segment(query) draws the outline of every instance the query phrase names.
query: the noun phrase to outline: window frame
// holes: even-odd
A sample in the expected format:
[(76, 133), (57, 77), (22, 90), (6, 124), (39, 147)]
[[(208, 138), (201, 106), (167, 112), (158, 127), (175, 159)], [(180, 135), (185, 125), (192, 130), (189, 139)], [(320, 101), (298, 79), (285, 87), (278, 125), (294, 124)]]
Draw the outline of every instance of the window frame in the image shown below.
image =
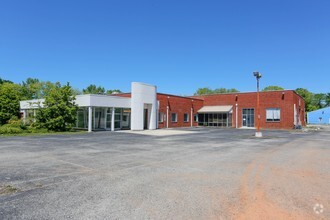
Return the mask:
[(158, 123), (163, 123), (164, 121), (164, 113), (163, 112), (159, 112), (158, 118), (159, 116), (158, 121)]
[[(185, 123), (189, 122), (189, 114), (188, 113), (184, 113), (183, 118), (183, 120)], [(185, 118), (185, 115), (187, 117)], [(187, 119), (188, 120), (184, 120), (186, 119)]]
[(199, 122), (198, 118), (198, 114), (194, 114), (194, 122)]
[[(176, 113), (171, 113), (171, 122), (175, 122), (174, 123), (178, 122), (178, 114)], [(175, 120), (173, 120), (173, 116), (175, 115)]]
[[(280, 122), (281, 120), (281, 108), (266, 108), (266, 122)], [(271, 117), (268, 116), (272, 115), (271, 116)]]

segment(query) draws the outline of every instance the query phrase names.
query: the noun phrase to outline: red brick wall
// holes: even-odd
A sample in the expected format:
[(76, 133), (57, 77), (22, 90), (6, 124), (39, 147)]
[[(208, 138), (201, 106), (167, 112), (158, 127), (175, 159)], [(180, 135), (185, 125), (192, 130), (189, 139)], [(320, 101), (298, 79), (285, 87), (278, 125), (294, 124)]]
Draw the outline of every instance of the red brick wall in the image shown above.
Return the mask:
[[(300, 105), (304, 107), (304, 100), (292, 90), (287, 90), (283, 91), (274, 91), (260, 92), (260, 128), (281, 129), (289, 129), (293, 128), (294, 122), (294, 104), (299, 105), (299, 98), (300, 100)], [(255, 127), (257, 127), (257, 92), (252, 92), (250, 93), (219, 94), (198, 97), (204, 99), (204, 106), (225, 105), (233, 105), (232, 122), (234, 128), (236, 124), (236, 102), (238, 109), (238, 127), (242, 127), (242, 108), (254, 108), (255, 112)], [(266, 122), (266, 108), (280, 108), (281, 114), (279, 122)], [(300, 115), (301, 120), (305, 126), (304, 114), (304, 110), (301, 110)]]
[[(169, 105), (169, 128), (174, 127), (187, 127), (191, 126), (191, 107), (193, 107), (193, 115), (198, 113), (196, 112), (204, 106), (225, 105), (233, 105), (232, 120), (232, 126), (236, 127), (236, 102), (238, 109), (238, 127), (242, 127), (242, 108), (255, 108), (255, 127), (257, 127), (257, 92), (250, 92), (248, 93), (215, 94), (214, 95), (185, 97), (159, 93), (156, 95), (159, 102), (159, 112), (162, 112), (166, 117), (167, 107)], [(291, 129), (294, 125), (294, 104), (296, 104), (302, 126), (306, 126), (305, 115), (305, 102), (299, 95), (292, 90), (286, 90), (284, 91), (272, 91), (260, 92), (260, 127), (266, 129)], [(281, 118), (279, 122), (266, 122), (266, 108), (281, 108)], [(171, 122), (171, 113), (178, 113), (178, 122)], [(159, 123), (159, 128), (167, 128), (166, 120)], [(184, 113), (189, 114), (189, 122), (184, 122)], [(131, 97), (131, 93), (127, 93), (123, 94), (117, 94), (118, 96), (127, 97)], [(198, 122), (193, 122), (193, 126), (197, 126)]]
[[(168, 113), (169, 121), (168, 126), (169, 128), (174, 127), (187, 127), (191, 126), (191, 122), (194, 118), (191, 114), (191, 109), (193, 106), (193, 115), (198, 113), (197, 112), (203, 105), (203, 100), (192, 98), (178, 96), (167, 94), (157, 93), (157, 99), (159, 102), (159, 112), (161, 112), (165, 115), (163, 122), (159, 122), (159, 128), (166, 128), (167, 126), (167, 120), (166, 122), (167, 116), (167, 106), (169, 106), (169, 115)], [(177, 113), (177, 122), (172, 122), (171, 119), (171, 114), (173, 113)], [(120, 94), (116, 94), (116, 96), (127, 97), (131, 97), (131, 93), (124, 93)], [(186, 112), (189, 116), (189, 120), (188, 122), (184, 122), (184, 115)], [(197, 126), (198, 122), (193, 121), (193, 126)]]
[[(193, 108), (193, 115), (198, 113), (197, 112), (203, 105), (203, 100), (198, 99), (194, 98), (190, 98), (158, 93), (157, 95), (157, 99), (159, 102), (159, 112), (161, 112), (165, 115), (165, 119), (168, 119), (167, 118), (166, 113), (167, 115), (167, 106), (169, 106), (169, 112), (168, 117), (169, 121), (169, 128), (174, 127), (187, 127), (191, 126), (191, 120), (195, 119), (191, 115), (191, 108)], [(177, 113), (177, 122), (172, 122), (171, 119), (171, 114), (173, 113)], [(166, 120), (163, 121), (165, 122), (159, 122), (159, 128), (166, 128), (167, 124)], [(186, 112), (189, 116), (189, 122), (184, 122), (184, 115)], [(193, 121), (193, 126), (197, 126), (198, 124), (197, 122)]]
[(296, 104), (297, 108), (297, 109), (299, 113), (300, 120), (302, 124), (302, 126), (306, 126), (306, 116), (305, 107), (305, 103), (304, 99), (300, 96), (298, 94), (294, 93), (295, 95), (293, 97), (293, 103)]

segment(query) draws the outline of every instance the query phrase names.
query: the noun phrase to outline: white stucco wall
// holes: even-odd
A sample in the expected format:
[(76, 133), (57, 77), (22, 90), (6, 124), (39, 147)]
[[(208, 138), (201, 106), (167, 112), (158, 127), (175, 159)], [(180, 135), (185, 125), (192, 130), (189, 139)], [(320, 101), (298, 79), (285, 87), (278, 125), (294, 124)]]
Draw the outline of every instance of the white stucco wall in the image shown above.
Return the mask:
[(136, 82), (132, 82), (131, 87), (131, 130), (144, 130), (144, 108), (148, 109), (148, 129), (152, 130), (157, 128), (157, 90), (156, 86)]
[[(79, 107), (108, 107), (127, 108), (131, 108), (131, 130), (143, 130), (144, 128), (145, 116), (144, 112), (146, 108), (148, 111), (147, 118), (147, 129), (157, 129), (157, 111), (158, 107), (157, 96), (157, 90), (156, 86), (135, 82), (131, 83), (131, 98), (125, 97), (114, 96), (98, 95), (91, 94), (81, 95), (77, 95), (75, 102)], [(43, 106), (44, 99), (28, 100), (20, 102), (20, 106), (21, 110), (31, 109), (35, 109)]]
[[(87, 107), (91, 106), (100, 107), (111, 107), (126, 108), (130, 108), (131, 106), (131, 98), (114, 96), (98, 95), (91, 94), (88, 94), (84, 95), (77, 95), (76, 98), (75, 103), (80, 107)], [(21, 110), (30, 109), (35, 109), (43, 106), (44, 99), (34, 99), (36, 100), (32, 100), (20, 101), (20, 106)]]
[(86, 95), (77, 95), (76, 98), (76, 104), (81, 107), (93, 106), (98, 107), (111, 107), (126, 108), (130, 108), (131, 106), (131, 98), (115, 96), (100, 95), (88, 94)]

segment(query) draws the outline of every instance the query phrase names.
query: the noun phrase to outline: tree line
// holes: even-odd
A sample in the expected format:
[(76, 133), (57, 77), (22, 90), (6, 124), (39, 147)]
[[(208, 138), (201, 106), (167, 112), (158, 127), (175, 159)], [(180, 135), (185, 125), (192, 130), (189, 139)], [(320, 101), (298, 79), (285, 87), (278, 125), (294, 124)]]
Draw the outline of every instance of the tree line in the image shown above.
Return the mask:
[[(26, 129), (27, 124), (20, 119), (20, 108), (19, 101), (35, 99), (44, 99), (43, 104), (45, 108), (37, 108), (35, 120), (31, 123), (29, 128), (40, 129), (45, 129), (51, 131), (66, 131), (72, 129), (76, 120), (78, 107), (75, 103), (75, 96), (82, 94), (108, 94), (121, 93), (119, 89), (107, 90), (103, 87), (92, 84), (82, 90), (73, 88), (69, 83), (62, 85), (58, 82), (54, 83), (49, 81), (41, 81), (35, 78), (29, 78), (17, 84), (5, 79), (0, 78), (0, 133), (8, 133)], [(305, 108), (307, 112), (319, 109), (330, 105), (330, 93), (313, 93), (304, 88), (298, 88), (295, 90), (305, 101)], [(221, 88), (211, 89), (207, 87), (197, 89), (194, 95), (204, 95), (224, 93), (233, 93), (240, 92), (234, 88), (229, 89), (225, 88)], [(267, 86), (261, 91), (280, 90), (284, 90), (281, 86)]]
[[(107, 90), (103, 87), (94, 85), (92, 84), (81, 91), (78, 89), (74, 89), (69, 83), (62, 85), (58, 82), (54, 83), (49, 81), (41, 81), (35, 78), (29, 78), (17, 84), (5, 79), (0, 78), (0, 133), (20, 133), (27, 129), (45, 129), (49, 131), (64, 131), (71, 130), (76, 120), (78, 107), (75, 103), (75, 96), (82, 94), (108, 94), (121, 93), (119, 89)], [(44, 108), (37, 108), (34, 122), (23, 122), (20, 118), (20, 108), (19, 101), (28, 100), (32, 99), (44, 99), (43, 104)]]

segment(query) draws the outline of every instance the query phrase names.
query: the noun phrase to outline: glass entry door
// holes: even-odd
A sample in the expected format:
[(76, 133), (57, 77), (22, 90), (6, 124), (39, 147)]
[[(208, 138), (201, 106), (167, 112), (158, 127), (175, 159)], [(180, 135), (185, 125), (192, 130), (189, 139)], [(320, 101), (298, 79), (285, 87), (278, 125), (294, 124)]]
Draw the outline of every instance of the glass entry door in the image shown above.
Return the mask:
[(114, 121), (115, 128), (114, 126), (115, 130), (119, 130), (123, 127), (121, 125), (122, 117), (122, 109), (120, 108), (115, 108), (115, 123)]
[(105, 129), (105, 112), (103, 108), (101, 108), (95, 107), (94, 110), (94, 116), (93, 125), (93, 129), (97, 130), (100, 129)]
[(112, 108), (107, 108), (106, 119), (106, 128), (107, 130), (111, 130), (112, 115)]
[(122, 121), (121, 123), (122, 129), (130, 129), (130, 123), (131, 119), (130, 118), (131, 114), (131, 110), (129, 109), (123, 109), (122, 117)]
[(254, 109), (252, 108), (246, 108), (248, 109), (243, 109), (242, 112), (242, 126), (245, 127), (254, 127)]

